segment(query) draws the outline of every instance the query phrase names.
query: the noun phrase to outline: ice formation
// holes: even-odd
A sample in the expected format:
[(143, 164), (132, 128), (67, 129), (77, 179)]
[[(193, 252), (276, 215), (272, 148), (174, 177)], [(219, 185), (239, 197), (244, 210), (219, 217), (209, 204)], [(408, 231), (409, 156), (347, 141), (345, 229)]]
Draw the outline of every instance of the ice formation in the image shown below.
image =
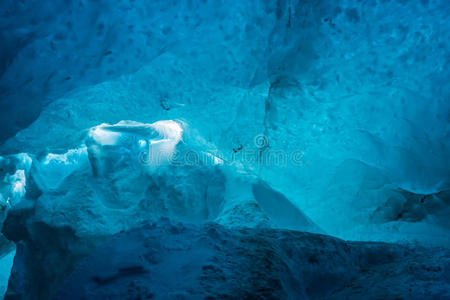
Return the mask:
[(23, 154), (14, 155), (5, 157), (0, 157), (0, 177), (2, 181), (0, 186), (1, 190), (0, 197), (0, 203), (2, 207), (2, 211), (20, 202), (25, 195), (27, 182), (27, 177), (31, 167), (32, 160), (30, 156)]
[[(161, 284), (168, 284), (166, 273), (156, 268), (186, 264), (186, 276), (198, 276), (193, 293), (220, 298), (253, 296), (226, 289), (236, 289), (240, 276), (248, 289), (262, 297), (289, 298), (361, 297), (365, 293), (351, 294), (349, 273), (357, 277), (355, 288), (367, 291), (376, 280), (374, 298), (409, 298), (425, 282), (433, 287), (428, 291), (438, 299), (448, 297), (450, 226), (450, 54), (450, 6), (446, 0), (309, 1), (295, 0), (263, 1), (180, 0), (174, 1), (3, 0), (0, 4), (0, 218), (0, 294), (8, 287), (9, 298), (42, 299), (54, 297), (62, 286), (72, 293), (82, 285), (101, 285), (98, 296), (112, 292), (108, 280), (128, 284), (128, 278), (140, 279), (159, 271)], [(121, 259), (128, 254), (111, 237), (138, 247), (138, 252), (155, 257), (140, 265), (112, 266), (108, 274), (91, 274), (98, 279), (78, 278), (87, 269), (79, 262), (99, 263), (102, 250), (93, 251), (101, 243), (117, 249)], [(256, 261), (272, 271), (268, 272), (257, 268), (246, 255), (240, 260), (244, 247), (250, 247)], [(161, 249), (153, 247), (145, 236), (136, 242), (134, 236), (161, 235)], [(216, 258), (199, 268), (189, 267), (202, 254)], [(388, 272), (400, 291), (381, 292), (392, 287), (382, 272)], [(240, 263), (255, 273), (233, 272)], [(184, 246), (179, 259), (172, 238)], [(173, 297), (190, 295), (187, 288), (180, 288)], [(265, 279), (275, 284), (265, 295)], [(328, 264), (320, 258), (328, 255), (337, 259)], [(167, 292), (153, 286), (156, 298)], [(292, 281), (302, 287), (297, 294), (291, 288)], [(63, 282), (74, 271), (72, 285)], [(319, 254), (302, 255), (315, 247)], [(404, 287), (411, 278), (413, 293)], [(13, 258), (13, 277), (7, 283)], [(400, 243), (410, 246), (387, 245), (383, 242)], [(382, 253), (380, 262), (372, 246)], [(327, 286), (320, 295), (319, 282)], [(149, 295), (131, 290), (142, 298)], [(288, 230), (307, 232), (299, 235)], [(306, 242), (294, 240), (301, 236)]]

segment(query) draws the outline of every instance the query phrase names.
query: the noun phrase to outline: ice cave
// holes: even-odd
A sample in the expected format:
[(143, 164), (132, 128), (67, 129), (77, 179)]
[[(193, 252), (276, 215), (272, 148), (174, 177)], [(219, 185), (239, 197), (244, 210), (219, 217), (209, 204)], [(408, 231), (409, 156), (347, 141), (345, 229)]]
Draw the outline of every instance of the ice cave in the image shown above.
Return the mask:
[(0, 300), (145, 299), (450, 299), (450, 0), (0, 0)]

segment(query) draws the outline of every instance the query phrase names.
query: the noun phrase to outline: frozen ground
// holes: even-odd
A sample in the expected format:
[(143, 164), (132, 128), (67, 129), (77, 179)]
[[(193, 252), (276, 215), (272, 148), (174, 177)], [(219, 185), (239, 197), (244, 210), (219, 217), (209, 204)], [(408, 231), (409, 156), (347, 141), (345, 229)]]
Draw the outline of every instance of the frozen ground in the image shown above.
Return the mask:
[(366, 243), (348, 242), (322, 235), (267, 229), (251, 229), (229, 230), (219, 225), (209, 224), (201, 226), (173, 225), (163, 221), (118, 235), (95, 251), (78, 267), (60, 293), (57, 299), (275, 299), (448, 299), (450, 295), (450, 251), (438, 248), (429, 249), (380, 243)]

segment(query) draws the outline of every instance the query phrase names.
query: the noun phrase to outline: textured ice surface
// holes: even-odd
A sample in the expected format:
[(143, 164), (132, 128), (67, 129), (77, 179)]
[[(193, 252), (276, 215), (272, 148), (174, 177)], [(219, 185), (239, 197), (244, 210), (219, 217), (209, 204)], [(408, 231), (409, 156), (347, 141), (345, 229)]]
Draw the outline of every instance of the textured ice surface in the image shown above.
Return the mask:
[[(99, 235), (116, 232), (129, 228), (143, 220), (165, 216), (191, 222), (216, 221), (229, 226), (256, 226), (260, 224), (271, 226), (316, 232), (320, 231), (290, 200), (244, 169), (242, 165), (225, 164), (201, 137), (185, 123), (168, 120), (147, 124), (131, 121), (121, 121), (115, 125), (101, 124), (86, 131), (86, 136), (76, 148), (65, 150), (60, 154), (48, 153), (40, 159), (35, 157), (32, 164), (28, 155), (31, 183), (27, 197), (36, 208), (35, 217), (42, 222), (49, 222), (55, 226), (67, 225), (80, 234)], [(10, 185), (13, 193), (22, 199), (25, 194), (25, 181), (16, 181), (16, 175), (25, 173), (19, 169), (10, 178), (14, 179)], [(12, 218), (9, 222), (16, 223)]]
[(59, 299), (121, 299), (128, 297), (159, 299), (175, 298), (196, 299), (206, 297), (225, 299), (242, 299), (246, 298), (263, 299), (393, 299), (397, 298), (412, 299), (445, 299), (450, 297), (450, 264), (448, 250), (415, 248), (382, 243), (352, 243), (321, 235), (269, 229), (244, 229), (232, 231), (215, 224), (200, 226), (173, 225), (162, 222), (117, 235), (98, 249), (78, 267), (59, 294)]
[[(214, 83), (199, 86), (198, 82), (211, 82), (195, 72), (195, 67), (180, 59), (184, 73), (183, 80), (176, 76), (176, 72), (167, 67), (174, 58), (171, 54), (165, 54), (137, 73), (112, 81), (93, 86), (51, 103), (31, 126), (20, 132), (3, 146), (5, 152), (25, 151), (38, 154), (43, 150), (64, 153), (69, 149), (77, 149), (82, 142), (88, 128), (103, 122), (113, 124), (123, 119), (143, 120), (182, 119), (191, 129), (183, 133), (194, 143), (202, 144), (207, 156), (219, 163), (232, 164), (265, 181), (284, 195), (327, 233), (349, 239), (398, 241), (403, 240), (420, 240), (429, 242), (448, 243), (448, 228), (447, 215), (449, 202), (447, 188), (447, 139), (439, 137), (422, 141), (414, 139), (417, 132), (410, 129), (407, 139), (390, 138), (382, 131), (375, 136), (370, 132), (361, 130), (360, 126), (377, 127), (383, 122), (382, 114), (392, 110), (391, 106), (385, 107), (367, 94), (344, 104), (339, 101), (320, 102), (310, 95), (306, 85), (299, 94), (279, 96), (280, 91), (290, 91), (293, 87), (272, 87), (271, 100), (267, 98), (268, 85), (262, 83), (248, 90)], [(170, 87), (170, 91), (183, 90), (183, 97), (191, 99), (185, 105), (166, 110), (161, 107), (158, 94), (146, 86), (158, 86), (162, 80), (170, 84), (172, 79), (179, 81)], [(273, 113), (267, 111), (267, 101), (276, 101), (268, 106), (287, 105), (299, 97), (305, 102), (306, 111), (295, 113), (297, 107), (283, 106), (283, 117), (291, 116), (291, 120), (272, 120), (273, 125), (265, 125), (264, 121)], [(379, 105), (380, 115), (376, 122), (362, 117), (359, 126), (353, 118), (358, 114), (349, 114), (348, 108), (363, 112), (366, 106)], [(336, 117), (323, 120), (327, 126), (338, 126), (326, 135), (317, 132), (317, 123), (327, 111)], [(422, 217), (409, 218), (409, 209), (423, 211)], [(239, 105), (223, 105), (236, 99), (243, 99)], [(409, 142), (408, 151), (394, 144)], [(424, 149), (431, 150), (436, 145), (436, 151), (427, 156)], [(275, 161), (280, 153), (285, 160)], [(405, 114), (404, 110), (399, 108), (397, 114)], [(368, 109), (372, 113), (377, 113), (378, 109)], [(215, 97), (221, 101), (212, 101), (210, 97)], [(401, 125), (397, 132), (403, 134)], [(413, 155), (414, 151), (424, 155)], [(195, 82), (186, 78), (195, 78)]]
[[(274, 190), (266, 183), (237, 166), (227, 165), (212, 156), (202, 138), (195, 133), (191, 141), (188, 124), (171, 121), (160, 121), (150, 124), (146, 124), (129, 121), (122, 121), (113, 125), (103, 124), (87, 130), (83, 145), (59, 154), (47, 154), (40, 160), (35, 158), (29, 176), (32, 184), (27, 190), (27, 197), (9, 210), (2, 231), (8, 239), (17, 243), (24, 242), (18, 253), (25, 256), (23, 263), (25, 270), (24, 276), (26, 293), (46, 298), (49, 294), (41, 286), (52, 288), (61, 284), (63, 279), (71, 272), (79, 259), (89, 254), (96, 245), (114, 234), (140, 226), (142, 222), (167, 217), (172, 220), (194, 223), (217, 222), (229, 228), (256, 227), (271, 227), (313, 232), (322, 232), (318, 227), (282, 194)], [(38, 261), (26, 257), (42, 257)], [(39, 272), (39, 280), (33, 276)], [(195, 154), (196, 160), (188, 159)]]
[[(71, 262), (88, 253), (95, 244), (112, 234), (137, 226), (141, 221), (165, 216), (178, 221), (198, 223), (216, 222), (229, 227), (274, 227), (320, 232), (346, 239), (365, 241), (420, 242), (426, 245), (450, 246), (450, 104), (449, 65), (450, 7), (447, 0), (406, 1), (396, 0), (362, 1), (284, 1), (164, 1), (4, 0), (0, 4), (0, 139), (0, 195), (2, 220), (9, 213), (3, 232), (14, 241), (27, 241), (31, 255), (48, 257), (48, 264), (61, 265), (60, 273), (66, 273), (74, 267), (60, 262)], [(156, 121), (175, 120), (165, 133), (158, 128)], [(37, 267), (44, 280), (54, 277)], [(16, 153), (27, 153), (25, 162)], [(56, 237), (57, 243), (48, 243), (49, 237)]]
[[(115, 124), (122, 120), (150, 123), (160, 120), (183, 120), (194, 130), (191, 137), (202, 136), (217, 161), (236, 162), (283, 194), (326, 232), (343, 238), (389, 240), (446, 240), (449, 180), (449, 102), (448, 65), (449, 7), (446, 1), (376, 1), (368, 2), (336, 1), (243, 1), (233, 3), (185, 1), (169, 4), (164, 1), (137, 1), (111, 5), (101, 2), (58, 1), (51, 5), (30, 1), (24, 2), (6, 1), (0, 23), (12, 29), (2, 33), (2, 39), (17, 47), (15, 51), (4, 49), (2, 113), (8, 116), (1, 121), (15, 123), (14, 132), (23, 125), (19, 117), (22, 105), (12, 105), (16, 96), (35, 104), (34, 97), (19, 97), (16, 93), (27, 93), (51, 100), (32, 124), (9, 139), (1, 148), (1, 154), (25, 152), (40, 156), (50, 153), (61, 154), (80, 145), (87, 129), (102, 123)], [(411, 207), (424, 212), (422, 217), (409, 217)], [(286, 160), (277, 161), (272, 157), (280, 153)], [(7, 18), (11, 12), (21, 17)]]
[[(68, 267), (68, 252), (33, 253), (37, 248), (26, 248), (19, 244), (7, 296), (43, 299), (50, 299), (52, 295), (58, 295), (57, 299), (113, 299), (136, 298), (171, 299), (175, 298), (196, 299), (207, 296), (224, 299), (258, 298), (279, 299), (343, 299), (350, 298), (397, 299), (445, 299), (449, 298), (450, 272), (449, 250), (444, 248), (423, 248), (416, 245), (402, 245), (368, 242), (346, 242), (332, 237), (301, 232), (264, 228), (247, 228), (231, 229), (213, 223), (196, 225), (174, 224), (165, 219), (115, 235), (99, 246), (77, 264)], [(65, 239), (61, 240), (64, 228), (46, 234), (60, 233), (55, 243), (60, 246), (73, 242), (66, 231)], [(71, 275), (66, 270), (76, 268)]]
[(3, 212), (12, 206), (20, 202), (25, 195), (26, 191), (27, 181), (28, 174), (30, 170), (32, 162), (32, 158), (26, 154), (22, 154), (3, 156), (5, 157), (0, 156), (0, 199), (1, 211)]

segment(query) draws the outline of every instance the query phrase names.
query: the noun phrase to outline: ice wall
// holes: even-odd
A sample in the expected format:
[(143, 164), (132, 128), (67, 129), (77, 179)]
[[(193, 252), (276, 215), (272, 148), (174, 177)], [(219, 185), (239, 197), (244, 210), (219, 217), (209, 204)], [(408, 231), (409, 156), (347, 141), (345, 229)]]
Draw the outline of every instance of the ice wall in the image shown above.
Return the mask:
[[(61, 154), (78, 146), (86, 129), (99, 124), (131, 120), (146, 123), (167, 119), (182, 119), (217, 149), (224, 160), (241, 163), (247, 171), (268, 182), (328, 233), (344, 238), (389, 240), (442, 238), (447, 239), (450, 183), (449, 136), (450, 122), (449, 47), (448, 43), (450, 7), (446, 1), (293, 1), (135, 1), (51, 1), (3, 1), (0, 20), (2, 45), (0, 89), (3, 139), (9, 138), (1, 148), (1, 153)], [(282, 155), (282, 160), (275, 161), (271, 155)]]

